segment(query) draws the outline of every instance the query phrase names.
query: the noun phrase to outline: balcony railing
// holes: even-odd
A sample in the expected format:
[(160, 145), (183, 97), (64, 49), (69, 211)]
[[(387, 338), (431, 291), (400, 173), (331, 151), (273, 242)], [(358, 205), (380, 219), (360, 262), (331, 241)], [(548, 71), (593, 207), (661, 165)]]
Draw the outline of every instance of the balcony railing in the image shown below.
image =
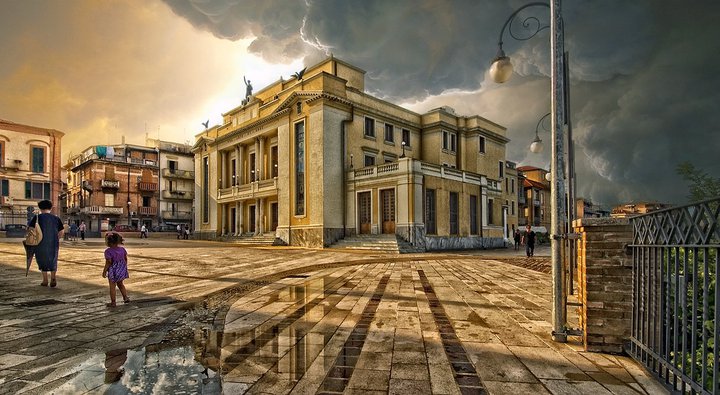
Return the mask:
[(138, 185), (138, 189), (141, 191), (149, 191), (153, 192), (158, 190), (158, 185), (157, 183), (147, 182), (139, 182)]
[(163, 211), (162, 212), (162, 218), (166, 220), (188, 220), (192, 219), (192, 212), (186, 211), (177, 211), (165, 210)]
[(104, 188), (110, 188), (119, 189), (120, 186), (120, 182), (116, 180), (103, 180), (105, 179), (101, 180), (101, 187)]
[(157, 215), (157, 208), (155, 207), (141, 207), (143, 206), (139, 207), (139, 214), (142, 215), (149, 216), (153, 216)]
[(258, 198), (277, 195), (278, 191), (277, 184), (277, 178), (273, 178), (236, 186), (228, 188), (220, 189), (218, 193), (218, 199), (227, 201), (243, 199)]
[(170, 190), (164, 189), (161, 194), (162, 199), (168, 199), (189, 200), (193, 200), (194, 196), (194, 191), (188, 191)]
[(194, 179), (194, 171), (164, 168), (162, 171), (162, 176), (168, 178)]
[(100, 215), (106, 214), (119, 215), (123, 215), (123, 207), (103, 206), (88, 206), (80, 209), (80, 213)]

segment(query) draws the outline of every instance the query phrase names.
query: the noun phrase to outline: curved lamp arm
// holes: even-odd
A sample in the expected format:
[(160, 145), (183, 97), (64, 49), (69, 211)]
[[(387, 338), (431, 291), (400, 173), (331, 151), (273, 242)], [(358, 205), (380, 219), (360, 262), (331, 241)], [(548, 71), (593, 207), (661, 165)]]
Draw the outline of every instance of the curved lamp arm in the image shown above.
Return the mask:
[[(493, 80), (498, 83), (502, 83), (508, 80), (512, 74), (513, 69), (510, 60), (503, 51), (503, 36), (507, 27), (510, 36), (517, 40), (522, 41), (531, 39), (541, 31), (550, 27), (547, 25), (542, 25), (538, 18), (532, 16), (524, 19), (522, 25), (524, 29), (532, 31), (528, 36), (519, 36), (513, 33), (513, 22), (518, 13), (529, 7), (540, 6), (550, 8), (550, 4), (538, 2), (533, 2), (525, 5), (515, 10), (505, 22), (501, 30), (498, 41), (498, 51), (491, 65), (490, 74)], [(533, 32), (530, 26), (536, 26)]]
[(538, 131), (542, 123), (547, 117), (551, 115), (551, 113), (547, 113), (539, 120), (536, 126), (535, 133), (535, 138), (532, 142), (530, 146), (530, 150), (534, 153), (538, 153), (542, 152), (543, 148), (543, 144), (541, 139), (539, 138)]

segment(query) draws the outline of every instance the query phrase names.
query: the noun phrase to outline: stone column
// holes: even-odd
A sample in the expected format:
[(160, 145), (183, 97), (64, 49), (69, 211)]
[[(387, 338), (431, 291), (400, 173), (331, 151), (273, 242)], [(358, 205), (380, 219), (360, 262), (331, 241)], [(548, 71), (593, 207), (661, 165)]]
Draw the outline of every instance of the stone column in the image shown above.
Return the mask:
[(260, 220), (259, 233), (260, 235), (264, 234), (265, 230), (265, 217), (264, 219), (265, 211), (265, 207), (266, 199), (264, 198), (260, 198), (262, 199), (259, 199), (260, 204), (259, 205), (259, 212)]
[(227, 152), (221, 150), (220, 155), (220, 164), (219, 162), (221, 176), (220, 177), (220, 189), (222, 189), (226, 187), (227, 168), (226, 161), (227, 163)]
[(218, 207), (220, 211), (221, 215), (221, 220), (220, 224), (221, 236), (226, 234), (227, 232), (227, 225), (226, 227), (227, 221), (227, 208), (225, 204), (218, 204)]
[(256, 137), (255, 146), (255, 180), (258, 181), (260, 180), (259, 176), (260, 166), (260, 139)]
[(261, 214), (260, 212), (260, 208), (261, 202), (260, 204), (260, 199), (256, 199), (255, 204), (255, 235), (261, 234), (260, 233), (260, 219)]
[(243, 170), (244, 150), (244, 146), (239, 143), (236, 147), (236, 164), (237, 184), (241, 186), (244, 182), (243, 180), (244, 178)]
[(236, 202), (236, 236), (240, 236), (243, 232), (243, 210), (244, 206), (243, 202)]
[(577, 244), (578, 283), (580, 304), (580, 324), (584, 334), (583, 338), (585, 351), (619, 353), (623, 352), (623, 344), (628, 341), (631, 333), (633, 278), (633, 260), (630, 250), (625, 247), (632, 243), (632, 229), (627, 218), (584, 218), (573, 221), (574, 230), (582, 235)]

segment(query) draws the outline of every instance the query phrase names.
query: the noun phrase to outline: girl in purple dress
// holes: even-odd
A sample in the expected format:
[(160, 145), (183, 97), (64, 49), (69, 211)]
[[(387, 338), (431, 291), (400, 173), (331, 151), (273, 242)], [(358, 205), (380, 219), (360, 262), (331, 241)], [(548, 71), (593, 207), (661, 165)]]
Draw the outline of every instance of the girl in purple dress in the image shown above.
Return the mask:
[(115, 287), (119, 288), (122, 295), (124, 303), (129, 303), (130, 299), (128, 298), (126, 289), (122, 281), (129, 277), (127, 266), (127, 252), (120, 244), (124, 243), (121, 235), (117, 233), (108, 233), (106, 236), (106, 244), (108, 247), (104, 253), (106, 263), (102, 274), (103, 278), (108, 278), (111, 303), (105, 305), (111, 307), (116, 306), (116, 292)]

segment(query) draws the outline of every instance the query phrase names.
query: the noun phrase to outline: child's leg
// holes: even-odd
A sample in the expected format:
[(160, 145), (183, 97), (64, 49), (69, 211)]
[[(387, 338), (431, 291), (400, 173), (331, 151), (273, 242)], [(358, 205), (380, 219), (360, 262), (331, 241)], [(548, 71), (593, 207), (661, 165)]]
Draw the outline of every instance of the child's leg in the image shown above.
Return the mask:
[(115, 283), (110, 280), (108, 280), (109, 286), (109, 290), (111, 302), (113, 305), (116, 303), (116, 291), (115, 286), (116, 288), (116, 283)]
[(117, 283), (117, 286), (119, 289), (123, 297), (124, 302), (125, 301), (129, 301), (129, 298), (128, 298), (126, 289), (122, 280)]

